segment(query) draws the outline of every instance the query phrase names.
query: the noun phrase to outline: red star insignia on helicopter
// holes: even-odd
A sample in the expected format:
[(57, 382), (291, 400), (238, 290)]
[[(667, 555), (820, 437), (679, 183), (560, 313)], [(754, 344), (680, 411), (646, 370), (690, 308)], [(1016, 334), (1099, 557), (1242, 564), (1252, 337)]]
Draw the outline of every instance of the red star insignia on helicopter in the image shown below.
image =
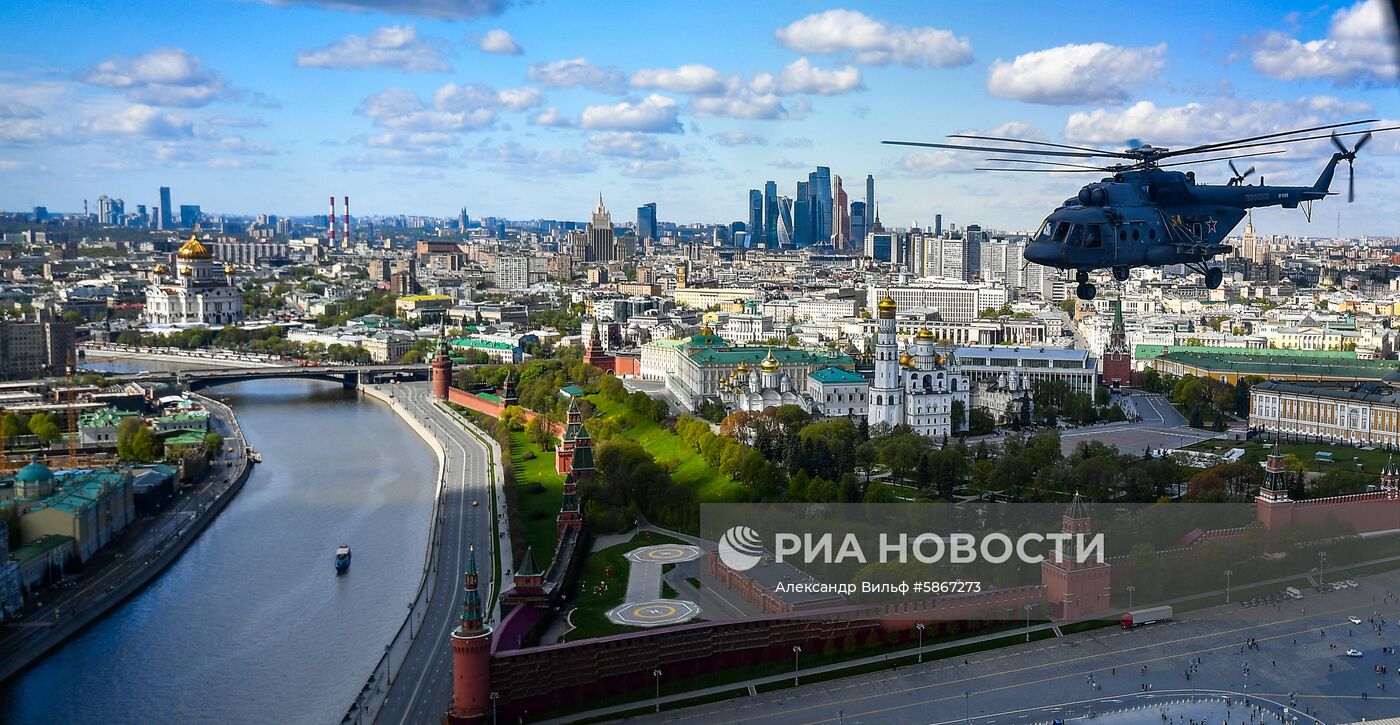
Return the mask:
[(1217, 227), (1217, 221), (1212, 218), (1208, 218), (1206, 223), (1209, 232), (1214, 233)]

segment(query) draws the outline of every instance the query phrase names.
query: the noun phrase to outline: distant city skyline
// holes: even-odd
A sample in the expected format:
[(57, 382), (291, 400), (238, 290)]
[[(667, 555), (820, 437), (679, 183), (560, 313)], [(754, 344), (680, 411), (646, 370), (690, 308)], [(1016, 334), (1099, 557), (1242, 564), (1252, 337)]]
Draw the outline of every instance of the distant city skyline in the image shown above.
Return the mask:
[[(1093, 176), (970, 173), (987, 155), (891, 148), (885, 139), (935, 141), (948, 133), (972, 131), (1079, 144), (1122, 146), (1134, 140), (1174, 147), (1352, 118), (1400, 119), (1393, 23), (1378, 0), (1337, 5), (1262, 2), (1173, 8), (1170, 22), (1146, 2), (1120, 6), (1121, 13), (1072, 13), (970, 6), (935, 14), (891, 1), (815, 7), (790, 2), (744, 8), (743, 23), (711, 7), (505, 3), (501, 0), (384, 0), (366, 12), (361, 2), (218, 2), (193, 5), (150, 0), (131, 4), (40, 2), (0, 7), (0, 20), (12, 30), (0, 91), (0, 209), (76, 211), (104, 196), (174, 216), (157, 191), (170, 186), (175, 206), (196, 205), (209, 214), (314, 216), (329, 195), (355, 197), (357, 215), (482, 216), (584, 220), (600, 192), (619, 210), (655, 202), (660, 223), (748, 223), (748, 189), (758, 189), (766, 240), (778, 234), (788, 196), (794, 218), (817, 218), (829, 237), (832, 208), (808, 209), (799, 185), (818, 183), (810, 198), (828, 200), (832, 175), (843, 177), (850, 201), (867, 201), (866, 218), (843, 217), (855, 233), (879, 217), (887, 227), (929, 226), (938, 212), (950, 223), (1032, 231), (1050, 210)], [(1400, 235), (1399, 133), (1377, 137), (1356, 163), (1358, 202), (1324, 201), (1308, 225), (1299, 212), (1274, 209), (1254, 216), (1260, 234), (1333, 235), (1340, 213), (1342, 234)], [(1273, 183), (1312, 181), (1331, 151), (1324, 139), (1251, 163)], [(1203, 182), (1225, 182), (1229, 171), (1220, 161), (1193, 167)], [(881, 183), (872, 205), (858, 181), (870, 174)], [(103, 23), (57, 23), (57, 19), (100, 14)]]

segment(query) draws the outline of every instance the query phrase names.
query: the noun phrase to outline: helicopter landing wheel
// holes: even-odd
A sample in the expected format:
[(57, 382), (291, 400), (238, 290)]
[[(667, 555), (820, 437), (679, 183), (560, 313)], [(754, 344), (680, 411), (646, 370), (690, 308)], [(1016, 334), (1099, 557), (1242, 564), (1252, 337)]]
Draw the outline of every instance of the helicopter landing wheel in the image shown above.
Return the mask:
[(1219, 288), (1223, 280), (1223, 271), (1218, 267), (1207, 268), (1204, 274), (1206, 287), (1211, 290)]
[(1126, 281), (1129, 279), (1130, 269), (1127, 267), (1115, 267), (1113, 270), (1113, 275), (1116, 280), (1120, 282)]
[(1076, 270), (1075, 282), (1082, 286), (1088, 283), (1089, 275), (1087, 270)]
[(1096, 293), (1096, 289), (1094, 285), (1086, 282), (1078, 284), (1076, 292), (1078, 298), (1086, 301), (1095, 299)]

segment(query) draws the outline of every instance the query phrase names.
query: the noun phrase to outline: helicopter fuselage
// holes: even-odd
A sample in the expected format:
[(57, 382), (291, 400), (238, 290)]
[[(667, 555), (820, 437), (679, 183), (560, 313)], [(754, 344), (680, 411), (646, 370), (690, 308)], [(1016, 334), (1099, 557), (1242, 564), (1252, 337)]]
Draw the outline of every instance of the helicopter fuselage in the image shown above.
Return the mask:
[(1313, 186), (1223, 185), (1197, 185), (1193, 174), (1157, 169), (1123, 171), (1083, 187), (1075, 198), (1069, 199), (1048, 216), (1023, 253), (1028, 262), (1085, 273), (1097, 269), (1112, 268), (1121, 279), (1131, 267), (1182, 264), (1202, 266), (1211, 259), (1233, 250), (1224, 241), (1250, 208), (1268, 206), (1292, 207), (1327, 196), (1333, 173), (1343, 154), (1335, 154)]

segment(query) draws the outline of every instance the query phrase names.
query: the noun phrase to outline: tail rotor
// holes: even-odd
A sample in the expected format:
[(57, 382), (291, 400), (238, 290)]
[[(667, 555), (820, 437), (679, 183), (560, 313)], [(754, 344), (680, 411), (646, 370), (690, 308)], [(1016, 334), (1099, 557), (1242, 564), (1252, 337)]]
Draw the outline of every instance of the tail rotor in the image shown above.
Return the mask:
[(1229, 183), (1232, 186), (1237, 186), (1243, 184), (1244, 180), (1255, 172), (1255, 167), (1251, 166), (1244, 172), (1240, 173), (1232, 160), (1227, 162), (1233, 175)]
[(1354, 161), (1358, 152), (1372, 139), (1372, 133), (1368, 131), (1362, 135), (1351, 149), (1347, 149), (1343, 143), (1336, 137), (1335, 132), (1330, 137), (1331, 142), (1338, 150), (1342, 159), (1347, 161), (1349, 166), (1348, 197), (1348, 202), (1354, 202), (1355, 198), (1354, 175)]

